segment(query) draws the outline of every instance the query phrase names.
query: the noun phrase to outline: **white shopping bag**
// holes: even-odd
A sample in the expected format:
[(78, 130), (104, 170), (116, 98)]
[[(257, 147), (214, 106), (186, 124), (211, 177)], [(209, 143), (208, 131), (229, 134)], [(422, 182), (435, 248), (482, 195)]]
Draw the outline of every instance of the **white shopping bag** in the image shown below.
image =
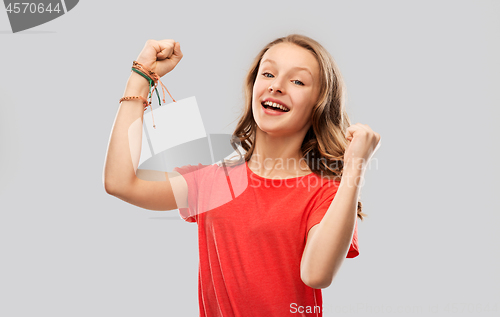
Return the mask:
[(163, 105), (153, 110), (154, 123), (157, 128), (153, 128), (153, 119), (149, 112), (144, 114), (144, 121), (141, 154), (139, 164), (140, 165), (153, 156), (166, 150), (174, 147), (197, 139), (204, 138), (207, 136), (195, 96), (194, 96)]

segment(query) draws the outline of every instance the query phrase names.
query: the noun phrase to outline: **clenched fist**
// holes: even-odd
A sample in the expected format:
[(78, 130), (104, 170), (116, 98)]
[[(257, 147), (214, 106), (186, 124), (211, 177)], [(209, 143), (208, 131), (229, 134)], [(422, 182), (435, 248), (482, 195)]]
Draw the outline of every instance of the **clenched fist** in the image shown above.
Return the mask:
[(171, 39), (160, 40), (160, 41), (150, 39), (146, 43), (136, 60), (137, 61), (154, 72), (160, 77), (161, 77), (173, 70), (178, 63), (182, 59), (183, 55), (180, 49), (180, 44)]
[(366, 124), (357, 123), (348, 127), (346, 134), (346, 138), (349, 142), (348, 146), (344, 155), (344, 160), (347, 161), (354, 159), (355, 160), (360, 160), (368, 164), (368, 162), (379, 147), (381, 138), (380, 134), (376, 133)]

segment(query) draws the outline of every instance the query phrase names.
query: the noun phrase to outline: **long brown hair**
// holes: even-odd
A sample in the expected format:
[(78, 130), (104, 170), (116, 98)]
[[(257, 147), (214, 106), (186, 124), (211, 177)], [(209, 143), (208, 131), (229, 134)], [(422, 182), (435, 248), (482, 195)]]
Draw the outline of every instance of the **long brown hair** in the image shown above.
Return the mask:
[[(253, 86), (257, 76), (261, 60), (266, 51), (274, 45), (281, 43), (291, 43), (308, 50), (314, 55), (320, 66), (320, 91), (318, 100), (313, 109), (311, 119), (312, 123), (304, 138), (301, 147), (302, 157), (306, 162), (311, 171), (320, 176), (340, 181), (342, 177), (344, 154), (347, 148), (346, 130), (351, 124), (345, 108), (346, 91), (345, 84), (339, 69), (333, 58), (325, 48), (316, 41), (306, 36), (298, 34), (290, 34), (290, 35), (276, 39), (265, 46), (258, 54), (251, 65), (244, 84), (245, 104), (242, 115), (233, 133), (231, 144), (240, 155), (239, 163), (250, 160), (254, 150), (257, 125), (253, 116), (252, 105)], [(357, 216), (362, 220), (367, 215), (362, 212), (362, 204), (358, 199)], [(236, 142), (247, 152), (242, 157), (236, 146)], [(230, 161), (225, 164), (232, 165)]]

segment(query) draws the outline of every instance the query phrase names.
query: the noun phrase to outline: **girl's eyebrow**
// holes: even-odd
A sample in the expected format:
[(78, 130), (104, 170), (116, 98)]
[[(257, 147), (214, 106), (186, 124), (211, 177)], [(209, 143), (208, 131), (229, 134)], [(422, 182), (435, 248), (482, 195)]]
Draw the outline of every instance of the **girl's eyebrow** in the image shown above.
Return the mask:
[[(297, 66), (292, 68), (293, 69), (297, 69), (301, 70), (306, 71), (310, 74), (311, 77), (313, 77), (311, 71), (310, 72), (309, 68), (305, 67), (300, 67)], [(266, 59), (262, 61), (261, 64), (266, 63), (264, 62), (269, 62), (275, 65), (276, 65), (276, 62), (274, 60), (268, 59)]]

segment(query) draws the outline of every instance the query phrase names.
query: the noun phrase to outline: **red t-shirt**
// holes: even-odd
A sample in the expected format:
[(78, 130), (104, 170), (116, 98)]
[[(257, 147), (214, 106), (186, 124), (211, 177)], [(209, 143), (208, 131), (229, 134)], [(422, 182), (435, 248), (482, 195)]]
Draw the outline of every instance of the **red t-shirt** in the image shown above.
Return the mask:
[[(309, 229), (320, 222), (330, 205), (337, 191), (339, 182), (320, 177), (312, 173), (305, 176), (287, 179), (269, 179), (261, 177), (251, 171), (246, 162), (234, 167), (214, 165), (188, 165), (175, 168), (186, 180), (188, 187), (188, 208), (179, 208), (180, 215), (186, 222), (196, 222), (198, 226), (199, 254), (199, 274), (198, 291), (200, 316), (216, 317), (297, 316), (323, 316), (321, 289), (314, 289), (304, 284), (300, 276), (300, 263)], [(358, 256), (357, 219), (350, 248), (346, 257), (351, 258)]]

